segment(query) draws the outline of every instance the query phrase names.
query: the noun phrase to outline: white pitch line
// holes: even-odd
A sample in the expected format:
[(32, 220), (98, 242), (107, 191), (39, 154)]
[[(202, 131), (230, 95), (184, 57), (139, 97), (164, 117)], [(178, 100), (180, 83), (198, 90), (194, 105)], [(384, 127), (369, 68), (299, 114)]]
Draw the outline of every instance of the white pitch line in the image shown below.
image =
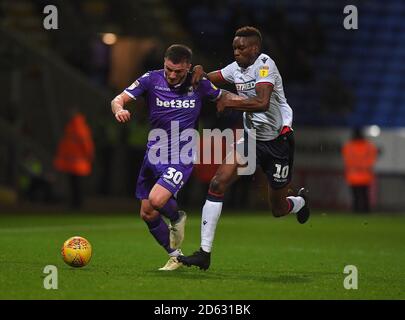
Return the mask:
[(104, 230), (127, 229), (138, 229), (142, 225), (134, 223), (133, 225), (124, 224), (104, 225), (66, 225), (50, 226), (28, 227), (20, 227), (4, 228), (0, 228), (0, 234), (9, 233), (30, 233), (43, 232), (62, 231), (74, 229), (77, 230), (86, 230), (90, 231), (95, 230)]

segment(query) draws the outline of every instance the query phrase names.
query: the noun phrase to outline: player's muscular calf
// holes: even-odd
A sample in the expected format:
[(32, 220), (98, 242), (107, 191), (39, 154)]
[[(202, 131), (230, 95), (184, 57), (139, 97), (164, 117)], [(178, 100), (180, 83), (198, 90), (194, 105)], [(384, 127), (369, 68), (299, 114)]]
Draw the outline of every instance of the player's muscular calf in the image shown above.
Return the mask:
[(286, 215), (289, 214), (289, 210), (288, 203), (286, 199), (288, 195), (288, 186), (278, 190), (270, 189), (269, 192), (269, 199), (273, 216), (276, 217), (281, 217)]

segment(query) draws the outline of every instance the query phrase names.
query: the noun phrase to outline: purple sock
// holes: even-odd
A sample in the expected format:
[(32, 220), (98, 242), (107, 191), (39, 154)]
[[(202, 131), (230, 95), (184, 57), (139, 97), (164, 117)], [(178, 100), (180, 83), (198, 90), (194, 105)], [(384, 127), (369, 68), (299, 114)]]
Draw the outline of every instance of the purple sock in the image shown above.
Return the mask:
[(161, 216), (160, 214), (159, 217), (156, 219), (152, 221), (145, 221), (149, 229), (149, 230), (156, 240), (168, 253), (175, 251), (175, 249), (171, 249), (170, 246), (169, 228)]
[(162, 214), (172, 222), (172, 223), (178, 220), (179, 218), (178, 207), (177, 202), (174, 198), (170, 198), (167, 203), (162, 207), (164, 208), (159, 209), (159, 212)]

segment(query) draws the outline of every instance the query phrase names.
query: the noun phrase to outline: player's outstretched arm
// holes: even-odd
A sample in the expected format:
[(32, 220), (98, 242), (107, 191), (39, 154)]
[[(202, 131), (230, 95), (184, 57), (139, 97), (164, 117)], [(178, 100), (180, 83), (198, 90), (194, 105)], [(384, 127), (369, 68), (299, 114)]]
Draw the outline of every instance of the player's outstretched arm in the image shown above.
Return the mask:
[(245, 99), (236, 99), (232, 96), (226, 94), (224, 98), (217, 101), (217, 107), (218, 111), (222, 111), (226, 108), (231, 108), (235, 110), (253, 112), (263, 112), (268, 111), (271, 94), (272, 94), (273, 86), (266, 83), (267, 84), (258, 83), (255, 88), (256, 92), (256, 96)]
[(223, 85), (228, 83), (223, 77), (220, 71), (219, 70), (211, 72), (207, 74), (204, 70), (202, 65), (195, 65), (193, 69), (191, 82), (194, 88), (198, 86), (199, 83), (204, 77), (210, 80), (214, 85), (219, 86)]
[(122, 93), (114, 98), (111, 102), (111, 109), (117, 121), (120, 122), (124, 123), (130, 120), (131, 115), (129, 111), (123, 108), (131, 99), (129, 95), (124, 92), (122, 92)]
[(243, 97), (228, 91), (223, 89), (221, 89), (221, 95), (219, 99), (217, 101), (217, 111), (220, 112), (224, 111), (226, 105), (231, 104), (231, 101), (242, 100), (248, 99)]

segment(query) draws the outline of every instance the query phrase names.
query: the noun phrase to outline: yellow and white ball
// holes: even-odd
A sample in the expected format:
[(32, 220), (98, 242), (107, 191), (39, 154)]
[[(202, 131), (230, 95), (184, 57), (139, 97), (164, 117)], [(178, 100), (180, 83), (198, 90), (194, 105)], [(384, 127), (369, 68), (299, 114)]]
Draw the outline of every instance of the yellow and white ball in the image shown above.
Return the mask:
[(82, 237), (78, 236), (74, 236), (65, 241), (62, 247), (61, 251), (64, 262), (69, 265), (73, 267), (83, 267), (89, 263), (92, 255), (92, 247), (89, 241)]

